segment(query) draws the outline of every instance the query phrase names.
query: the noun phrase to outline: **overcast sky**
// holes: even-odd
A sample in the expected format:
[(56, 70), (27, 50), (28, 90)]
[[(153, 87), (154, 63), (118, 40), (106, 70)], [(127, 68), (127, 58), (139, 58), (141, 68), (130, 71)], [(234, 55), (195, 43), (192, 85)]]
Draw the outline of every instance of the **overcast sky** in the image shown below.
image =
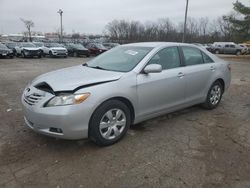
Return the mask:
[[(142, 22), (149, 21), (154, 21), (158, 19), (167, 17), (171, 19), (172, 22), (179, 22), (183, 20), (186, 0), (0, 0), (0, 33), (22, 33), (25, 29), (19, 18), (30, 19), (36, 24), (32, 30), (46, 32), (55, 32), (59, 27), (59, 15), (57, 12), (59, 8), (63, 9), (63, 24), (66, 32), (94, 33), (95, 34), (101, 33), (107, 23), (115, 19), (137, 20)], [(231, 3), (237, 0), (190, 0), (189, 12), (189, 16), (196, 18), (205, 17), (212, 19), (227, 13), (231, 11), (233, 7)], [(244, 3), (249, 6), (250, 2), (249, 0), (240, 0)]]

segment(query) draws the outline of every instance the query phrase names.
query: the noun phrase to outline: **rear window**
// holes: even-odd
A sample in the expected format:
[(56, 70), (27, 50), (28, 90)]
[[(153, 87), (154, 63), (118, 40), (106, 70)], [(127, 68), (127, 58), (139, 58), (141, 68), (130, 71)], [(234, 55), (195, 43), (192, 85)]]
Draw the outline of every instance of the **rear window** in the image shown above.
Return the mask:
[(196, 48), (192, 47), (182, 47), (184, 58), (186, 66), (188, 66), (202, 64), (204, 63), (202, 54), (200, 50)]

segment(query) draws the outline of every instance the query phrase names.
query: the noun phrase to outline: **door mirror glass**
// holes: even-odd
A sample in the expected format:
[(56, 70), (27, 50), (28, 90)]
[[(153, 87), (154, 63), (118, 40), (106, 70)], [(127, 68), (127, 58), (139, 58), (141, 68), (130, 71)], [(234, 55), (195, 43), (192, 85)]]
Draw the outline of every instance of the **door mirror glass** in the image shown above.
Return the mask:
[(158, 64), (149, 64), (151, 65), (147, 65), (144, 69), (144, 73), (148, 74), (151, 73), (158, 73), (162, 72), (162, 66)]

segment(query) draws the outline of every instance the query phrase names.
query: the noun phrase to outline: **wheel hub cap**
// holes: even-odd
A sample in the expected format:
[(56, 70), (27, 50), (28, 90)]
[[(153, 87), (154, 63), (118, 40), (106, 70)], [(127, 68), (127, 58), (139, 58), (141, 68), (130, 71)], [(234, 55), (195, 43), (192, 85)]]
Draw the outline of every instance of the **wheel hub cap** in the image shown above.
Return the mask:
[(218, 104), (219, 100), (220, 102), (221, 94), (221, 88), (217, 85), (215, 85), (212, 89), (210, 95), (210, 101), (212, 105), (214, 105)]
[(120, 135), (123, 131), (126, 125), (126, 117), (124, 112), (120, 109), (111, 109), (104, 114), (100, 122), (99, 129), (101, 134), (103, 138), (110, 140), (114, 139)]

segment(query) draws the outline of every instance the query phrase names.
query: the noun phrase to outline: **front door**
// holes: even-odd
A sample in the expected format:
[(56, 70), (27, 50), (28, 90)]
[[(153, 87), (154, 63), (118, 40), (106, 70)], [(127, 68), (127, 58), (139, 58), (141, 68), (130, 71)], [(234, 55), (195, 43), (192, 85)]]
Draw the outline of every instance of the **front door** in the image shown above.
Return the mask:
[(154, 55), (152, 59), (147, 64), (161, 64), (163, 71), (159, 73), (151, 73), (147, 74), (143, 73), (138, 74), (137, 79), (137, 87), (139, 111), (139, 116), (143, 116), (152, 115), (152, 114), (167, 110), (169, 108), (182, 104), (185, 100), (185, 85), (186, 85), (184, 72), (185, 68), (181, 66), (181, 63), (178, 48), (176, 47), (169, 47), (159, 51), (158, 53)]

